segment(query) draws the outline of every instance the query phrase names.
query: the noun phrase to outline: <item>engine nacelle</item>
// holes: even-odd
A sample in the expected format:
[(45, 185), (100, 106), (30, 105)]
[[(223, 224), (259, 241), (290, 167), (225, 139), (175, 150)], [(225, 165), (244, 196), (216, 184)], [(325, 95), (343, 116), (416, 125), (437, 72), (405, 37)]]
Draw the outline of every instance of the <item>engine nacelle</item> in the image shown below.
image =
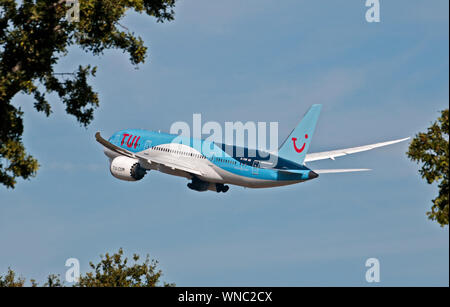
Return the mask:
[(146, 173), (146, 169), (142, 168), (139, 163), (137, 159), (134, 159), (123, 156), (118, 156), (111, 161), (110, 166), (110, 171), (113, 176), (119, 179), (127, 181), (136, 181), (142, 179)]

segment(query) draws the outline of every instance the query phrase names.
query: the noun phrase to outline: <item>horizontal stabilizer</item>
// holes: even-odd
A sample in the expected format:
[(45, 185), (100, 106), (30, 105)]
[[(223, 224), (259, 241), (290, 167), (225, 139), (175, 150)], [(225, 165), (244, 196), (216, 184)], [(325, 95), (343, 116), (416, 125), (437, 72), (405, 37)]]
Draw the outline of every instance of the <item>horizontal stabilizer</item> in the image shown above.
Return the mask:
[(354, 172), (369, 171), (372, 169), (321, 169), (319, 170), (313, 170), (314, 172), (318, 174), (335, 173), (339, 173)]

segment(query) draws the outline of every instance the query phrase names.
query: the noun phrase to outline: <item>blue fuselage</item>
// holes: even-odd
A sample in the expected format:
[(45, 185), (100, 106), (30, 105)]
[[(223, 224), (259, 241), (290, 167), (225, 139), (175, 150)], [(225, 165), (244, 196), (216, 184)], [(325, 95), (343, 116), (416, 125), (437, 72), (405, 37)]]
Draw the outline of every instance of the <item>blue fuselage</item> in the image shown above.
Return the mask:
[[(201, 169), (206, 174), (198, 177), (202, 180), (215, 183), (228, 183), (248, 187), (267, 187), (284, 185), (296, 183), (311, 179), (311, 170), (305, 166), (269, 153), (230, 145), (218, 144), (205, 140), (184, 137), (165, 133), (134, 129), (119, 131), (110, 137), (109, 142), (132, 153), (138, 153), (145, 156), (172, 159), (185, 163), (189, 163), (192, 167)], [(188, 177), (182, 172), (172, 172), (171, 174)], [(158, 169), (167, 173), (171, 172)]]

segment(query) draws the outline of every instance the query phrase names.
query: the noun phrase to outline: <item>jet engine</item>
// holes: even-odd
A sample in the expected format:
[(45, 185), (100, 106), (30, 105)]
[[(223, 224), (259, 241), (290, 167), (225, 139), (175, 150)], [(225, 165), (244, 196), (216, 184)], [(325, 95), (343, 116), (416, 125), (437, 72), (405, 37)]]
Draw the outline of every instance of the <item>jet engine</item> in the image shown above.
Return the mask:
[(139, 161), (135, 159), (123, 156), (118, 156), (111, 161), (110, 166), (110, 170), (112, 175), (117, 178), (122, 180), (129, 181), (136, 181), (142, 179), (145, 175), (147, 170), (140, 166)]

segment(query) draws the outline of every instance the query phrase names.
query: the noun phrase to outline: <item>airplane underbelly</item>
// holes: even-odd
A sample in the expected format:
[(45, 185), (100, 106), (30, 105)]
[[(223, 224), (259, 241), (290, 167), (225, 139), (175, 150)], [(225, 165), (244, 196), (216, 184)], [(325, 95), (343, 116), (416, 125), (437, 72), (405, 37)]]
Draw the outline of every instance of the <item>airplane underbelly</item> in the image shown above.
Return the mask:
[(264, 188), (275, 187), (294, 184), (305, 181), (303, 180), (271, 180), (263, 179), (252, 177), (239, 175), (216, 166), (213, 166), (214, 170), (218, 173), (221, 178), (223, 178), (220, 183), (236, 185), (251, 188)]
[(224, 179), (213, 165), (207, 161), (202, 161), (201, 165), (198, 165), (199, 168), (203, 175), (198, 177), (201, 179), (205, 181), (217, 183), (223, 183)]

